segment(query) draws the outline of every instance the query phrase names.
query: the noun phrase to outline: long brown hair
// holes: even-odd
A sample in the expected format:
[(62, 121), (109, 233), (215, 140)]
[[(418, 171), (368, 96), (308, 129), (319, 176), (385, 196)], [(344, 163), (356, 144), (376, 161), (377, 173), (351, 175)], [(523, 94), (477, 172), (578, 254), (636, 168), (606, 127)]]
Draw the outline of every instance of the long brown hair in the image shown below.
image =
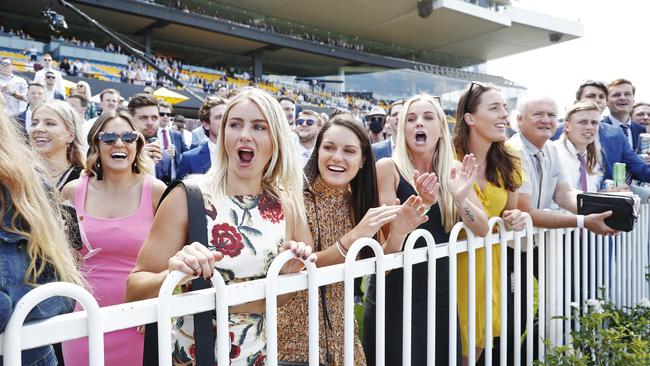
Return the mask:
[(152, 162), (147, 155), (142, 151), (145, 144), (144, 136), (137, 130), (135, 122), (133, 118), (129, 113), (122, 111), (112, 111), (103, 114), (97, 119), (88, 133), (87, 140), (89, 148), (87, 154), (85, 173), (90, 177), (96, 176), (98, 180), (103, 179), (103, 173), (99, 149), (99, 143), (98, 134), (103, 131), (106, 124), (115, 119), (121, 119), (127, 122), (132, 129), (139, 135), (136, 141), (136, 157), (132, 167), (132, 172), (139, 174), (152, 174)]
[[(522, 179), (520, 165), (520, 158), (515, 154), (509, 151), (503, 140), (499, 142), (492, 142), (486, 157), (486, 165), (485, 169), (486, 175), (486, 180), (497, 187), (503, 187), (512, 192), (516, 191), (521, 184)], [(466, 113), (475, 113), (481, 101), (481, 95), (490, 90), (498, 90), (495, 86), (485, 84), (472, 83), (459, 99), (457, 108), (456, 117), (457, 121), (453, 132), (452, 139), (453, 144), (457, 157), (461, 157), (472, 152), (469, 151), (469, 137), (470, 127), (466, 122), (464, 117)]]

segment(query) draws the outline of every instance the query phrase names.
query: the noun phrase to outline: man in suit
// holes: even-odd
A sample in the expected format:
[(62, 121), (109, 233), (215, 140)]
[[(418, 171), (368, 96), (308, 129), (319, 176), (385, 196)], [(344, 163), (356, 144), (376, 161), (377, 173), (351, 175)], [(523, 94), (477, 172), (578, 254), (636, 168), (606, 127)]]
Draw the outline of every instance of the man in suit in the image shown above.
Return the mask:
[(140, 93), (131, 97), (128, 106), (128, 111), (134, 118), (136, 122), (136, 127), (144, 136), (147, 143), (143, 146), (143, 151), (151, 157), (155, 165), (155, 177), (168, 184), (172, 181), (172, 159), (168, 152), (162, 149), (157, 134), (159, 127), (159, 119), (158, 100), (150, 94)]
[(65, 100), (64, 95), (60, 93), (55, 89), (56, 75), (51, 71), (47, 71), (45, 75), (45, 93), (46, 101), (61, 100)]
[(397, 135), (398, 116), (403, 106), (404, 102), (403, 100), (399, 100), (392, 103), (389, 108), (386, 118), (385, 129), (386, 133), (390, 135), (390, 137), (376, 143), (372, 143), (372, 149), (377, 162), (380, 158), (391, 157), (395, 147)]
[(157, 136), (162, 148), (167, 151), (172, 158), (172, 180), (175, 180), (175, 174), (181, 158), (182, 153), (188, 150), (185, 145), (185, 142), (182, 134), (174, 130), (171, 125), (172, 113), (172, 106), (168, 103), (164, 101), (161, 101), (158, 106), (159, 112), (159, 128), (157, 134)]
[(631, 117), (633, 121), (645, 127), (646, 131), (650, 125), (650, 103), (642, 102), (636, 102), (632, 110)]
[(43, 103), (45, 102), (45, 89), (43, 84), (34, 82), (29, 82), (27, 92), (27, 97), (28, 105), (26, 110), (14, 116), (14, 118), (19, 124), (23, 133), (27, 134), (27, 132), (31, 126), (31, 121), (32, 111)]
[(639, 133), (645, 133), (645, 128), (631, 120), (631, 114), (634, 104), (635, 88), (632, 83), (628, 80), (620, 78), (613, 81), (607, 86), (607, 104), (610, 114), (603, 119), (601, 123), (605, 123), (620, 128), (633, 150), (637, 149)]
[(201, 128), (207, 130), (209, 134), (207, 142), (182, 154), (176, 175), (177, 179), (181, 179), (190, 174), (202, 174), (208, 171), (214, 161), (216, 153), (216, 144), (224, 112), (229, 101), (221, 97), (212, 97), (206, 99), (199, 111), (199, 118), (202, 124)]

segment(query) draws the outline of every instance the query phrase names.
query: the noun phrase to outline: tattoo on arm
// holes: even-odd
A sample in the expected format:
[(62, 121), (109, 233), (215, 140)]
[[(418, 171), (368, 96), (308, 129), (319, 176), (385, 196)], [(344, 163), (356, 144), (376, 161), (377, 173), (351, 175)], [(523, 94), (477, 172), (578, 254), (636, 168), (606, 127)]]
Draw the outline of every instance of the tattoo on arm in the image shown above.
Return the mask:
[(466, 205), (464, 208), (464, 212), (468, 219), (472, 222), (474, 222), (475, 221), (474, 216), (471, 212), (469, 208)]

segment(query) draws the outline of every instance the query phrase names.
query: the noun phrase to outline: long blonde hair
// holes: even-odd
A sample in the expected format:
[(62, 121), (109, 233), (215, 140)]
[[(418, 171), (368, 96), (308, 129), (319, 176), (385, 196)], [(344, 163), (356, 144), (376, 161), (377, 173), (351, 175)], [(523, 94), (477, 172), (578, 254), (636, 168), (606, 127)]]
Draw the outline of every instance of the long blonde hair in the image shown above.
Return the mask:
[(85, 167), (85, 158), (82, 151), (83, 151), (81, 139), (81, 126), (82, 122), (70, 104), (66, 102), (58, 100), (54, 100), (45, 103), (35, 108), (32, 115), (33, 115), (39, 110), (47, 108), (56, 114), (58, 118), (62, 121), (69, 132), (73, 132), (74, 136), (73, 140), (67, 149), (66, 154), (68, 162), (77, 167)]
[(201, 188), (203, 193), (212, 199), (219, 200), (227, 195), (226, 191), (228, 178), (228, 157), (225, 150), (224, 133), (230, 112), (234, 106), (245, 100), (250, 100), (258, 106), (269, 125), (269, 129), (273, 146), (272, 156), (263, 174), (262, 181), (262, 190), (279, 199), (281, 194), (285, 194), (297, 209), (297, 217), (305, 219), (305, 212), (303, 198), (303, 172), (297, 160), (297, 154), (294, 141), (290, 138), (292, 133), (285, 115), (279, 103), (267, 93), (257, 88), (245, 88), (229, 102), (223, 115), (218, 138), (216, 144), (217, 149), (216, 160), (206, 174), (192, 179), (196, 179)]
[(0, 186), (10, 201), (4, 202), (4, 196), (0, 196), (0, 216), (4, 216), (13, 206), (14, 211), (10, 227), (2, 227), (2, 229), (28, 238), (27, 247), (27, 254), (29, 258), (29, 266), (25, 275), (25, 283), (35, 285), (47, 268), (52, 268), (57, 280), (83, 285), (83, 280), (76, 268), (71, 250), (66, 243), (67, 239), (63, 229), (63, 220), (58, 204), (58, 192), (52, 187), (47, 191), (45, 185), (48, 180), (36, 154), (24, 143), (24, 139), (17, 126), (4, 112), (0, 110), (0, 134), (3, 138), (3, 142), (0, 146)]
[(452, 165), (454, 161), (454, 152), (446, 119), (444, 112), (438, 102), (431, 95), (425, 94), (420, 94), (412, 97), (406, 101), (398, 117), (397, 136), (395, 151), (392, 157), (401, 176), (415, 189), (414, 173), (415, 169), (409, 149), (407, 145), (405, 133), (406, 117), (410, 108), (415, 102), (424, 101), (431, 103), (434, 108), (439, 123), (440, 131), (440, 138), (436, 146), (434, 153), (432, 169), (436, 174), (441, 187), (438, 200), (440, 208), (442, 223), (445, 231), (449, 232), (457, 220), (457, 211), (454, 205), (452, 196), (448, 188)]

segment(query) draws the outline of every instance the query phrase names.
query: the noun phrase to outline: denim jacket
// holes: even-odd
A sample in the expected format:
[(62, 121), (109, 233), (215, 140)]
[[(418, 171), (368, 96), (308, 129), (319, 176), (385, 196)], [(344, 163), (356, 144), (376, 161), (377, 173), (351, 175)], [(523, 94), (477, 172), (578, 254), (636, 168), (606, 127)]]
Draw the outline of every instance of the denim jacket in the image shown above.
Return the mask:
[[(2, 227), (0, 227), (0, 332), (4, 332), (6, 326), (16, 304), (33, 286), (25, 284), (25, 277), (29, 263), (29, 258), (26, 250), (27, 244), (27, 238), (17, 234), (8, 232), (3, 229), (11, 227), (11, 218), (15, 212), (10, 203), (8, 211), (2, 216)], [(52, 297), (35, 306), (27, 317), (25, 322), (48, 318), (73, 310), (73, 302), (70, 298), (58, 297)], [(22, 351), (22, 365), (45, 366), (56, 365), (56, 359), (51, 345)], [(57, 281), (51, 269), (47, 269), (39, 279), (37, 283), (42, 284)], [(3, 189), (1, 198), (5, 203), (9, 201), (9, 196)], [(4, 364), (0, 355), (0, 366)]]

